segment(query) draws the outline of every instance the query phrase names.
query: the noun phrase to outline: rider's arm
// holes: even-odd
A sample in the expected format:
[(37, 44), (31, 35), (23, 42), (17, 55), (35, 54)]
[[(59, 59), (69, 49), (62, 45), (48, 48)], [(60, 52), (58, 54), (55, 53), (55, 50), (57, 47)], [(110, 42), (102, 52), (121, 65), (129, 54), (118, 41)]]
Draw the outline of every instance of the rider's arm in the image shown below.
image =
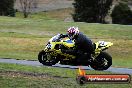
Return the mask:
[(60, 38), (63, 38), (68, 37), (68, 34), (60, 34)]

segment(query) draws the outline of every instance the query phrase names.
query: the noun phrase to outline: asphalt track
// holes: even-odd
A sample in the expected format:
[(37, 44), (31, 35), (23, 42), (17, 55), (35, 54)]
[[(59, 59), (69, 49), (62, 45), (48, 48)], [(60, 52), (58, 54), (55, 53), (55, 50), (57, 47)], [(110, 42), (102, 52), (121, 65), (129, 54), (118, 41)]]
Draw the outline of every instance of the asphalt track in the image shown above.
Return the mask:
[[(37, 66), (45, 66), (43, 65), (37, 61), (31, 61), (23, 60), (9, 59), (0, 59), (0, 63), (6, 63), (19, 64), (24, 65)], [(106, 71), (113, 72), (119, 74), (117, 73), (126, 74), (132, 74), (132, 69), (124, 68), (117, 68), (111, 67), (108, 69), (104, 71)], [(79, 66), (75, 66), (65, 65), (61, 65), (57, 63), (58, 64), (56, 64), (51, 67), (57, 67), (64, 68), (75, 69), (79, 68)], [(93, 70), (93, 69), (87, 66), (82, 66), (83, 69), (88, 70)]]

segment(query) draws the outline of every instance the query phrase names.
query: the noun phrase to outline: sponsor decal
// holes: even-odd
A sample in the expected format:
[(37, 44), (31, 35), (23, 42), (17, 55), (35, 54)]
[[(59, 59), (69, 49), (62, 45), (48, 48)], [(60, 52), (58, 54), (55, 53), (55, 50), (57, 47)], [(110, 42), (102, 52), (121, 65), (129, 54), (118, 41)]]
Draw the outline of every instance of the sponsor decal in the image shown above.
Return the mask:
[(78, 74), (76, 80), (78, 81), (76, 82), (80, 84), (91, 83), (130, 83), (131, 79), (130, 75), (128, 74), (86, 74), (85, 70), (84, 70), (80, 68), (79, 67)]

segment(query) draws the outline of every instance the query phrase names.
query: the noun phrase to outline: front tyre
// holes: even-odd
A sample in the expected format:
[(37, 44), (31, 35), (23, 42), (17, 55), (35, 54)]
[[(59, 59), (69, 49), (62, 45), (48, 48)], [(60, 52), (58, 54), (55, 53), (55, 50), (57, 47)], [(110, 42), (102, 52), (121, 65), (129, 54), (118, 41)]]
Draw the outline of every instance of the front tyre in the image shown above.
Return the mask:
[(112, 64), (112, 58), (109, 54), (105, 52), (101, 52), (97, 58), (95, 58), (95, 59), (91, 65), (90, 66), (95, 70), (107, 70)]
[(56, 64), (57, 62), (56, 61), (56, 57), (53, 57), (50, 53), (46, 53), (43, 49), (40, 53), (39, 51), (38, 58), (39, 62), (43, 64), (44, 65), (51, 66)]

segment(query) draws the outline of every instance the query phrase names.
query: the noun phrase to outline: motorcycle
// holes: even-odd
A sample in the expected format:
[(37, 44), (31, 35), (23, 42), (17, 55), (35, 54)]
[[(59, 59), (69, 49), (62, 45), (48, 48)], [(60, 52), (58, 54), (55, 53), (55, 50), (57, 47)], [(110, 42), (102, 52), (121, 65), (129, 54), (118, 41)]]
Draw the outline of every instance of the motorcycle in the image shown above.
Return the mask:
[(45, 47), (45, 49), (41, 50), (38, 55), (38, 58), (39, 62), (43, 64), (44, 65), (50, 66), (54, 65), (59, 62), (60, 64), (65, 65), (71, 65), (78, 66), (76, 65), (90, 66), (95, 70), (107, 70), (112, 64), (112, 58), (107, 52), (103, 52), (111, 46), (114, 44), (110, 42), (101, 41), (97, 41), (99, 42), (93, 44), (94, 48), (94, 51), (90, 57), (91, 57), (90, 62), (88, 57), (87, 54), (88, 53), (82, 53), (85, 58), (86, 59), (83, 59), (78, 65), (77, 61), (78, 57), (77, 55), (73, 55), (65, 53), (62, 52), (62, 49), (68, 50), (69, 49), (74, 49), (75, 44), (73, 40), (71, 40), (67, 37), (68, 38), (60, 38), (61, 34), (58, 34), (56, 35), (50, 39)]

